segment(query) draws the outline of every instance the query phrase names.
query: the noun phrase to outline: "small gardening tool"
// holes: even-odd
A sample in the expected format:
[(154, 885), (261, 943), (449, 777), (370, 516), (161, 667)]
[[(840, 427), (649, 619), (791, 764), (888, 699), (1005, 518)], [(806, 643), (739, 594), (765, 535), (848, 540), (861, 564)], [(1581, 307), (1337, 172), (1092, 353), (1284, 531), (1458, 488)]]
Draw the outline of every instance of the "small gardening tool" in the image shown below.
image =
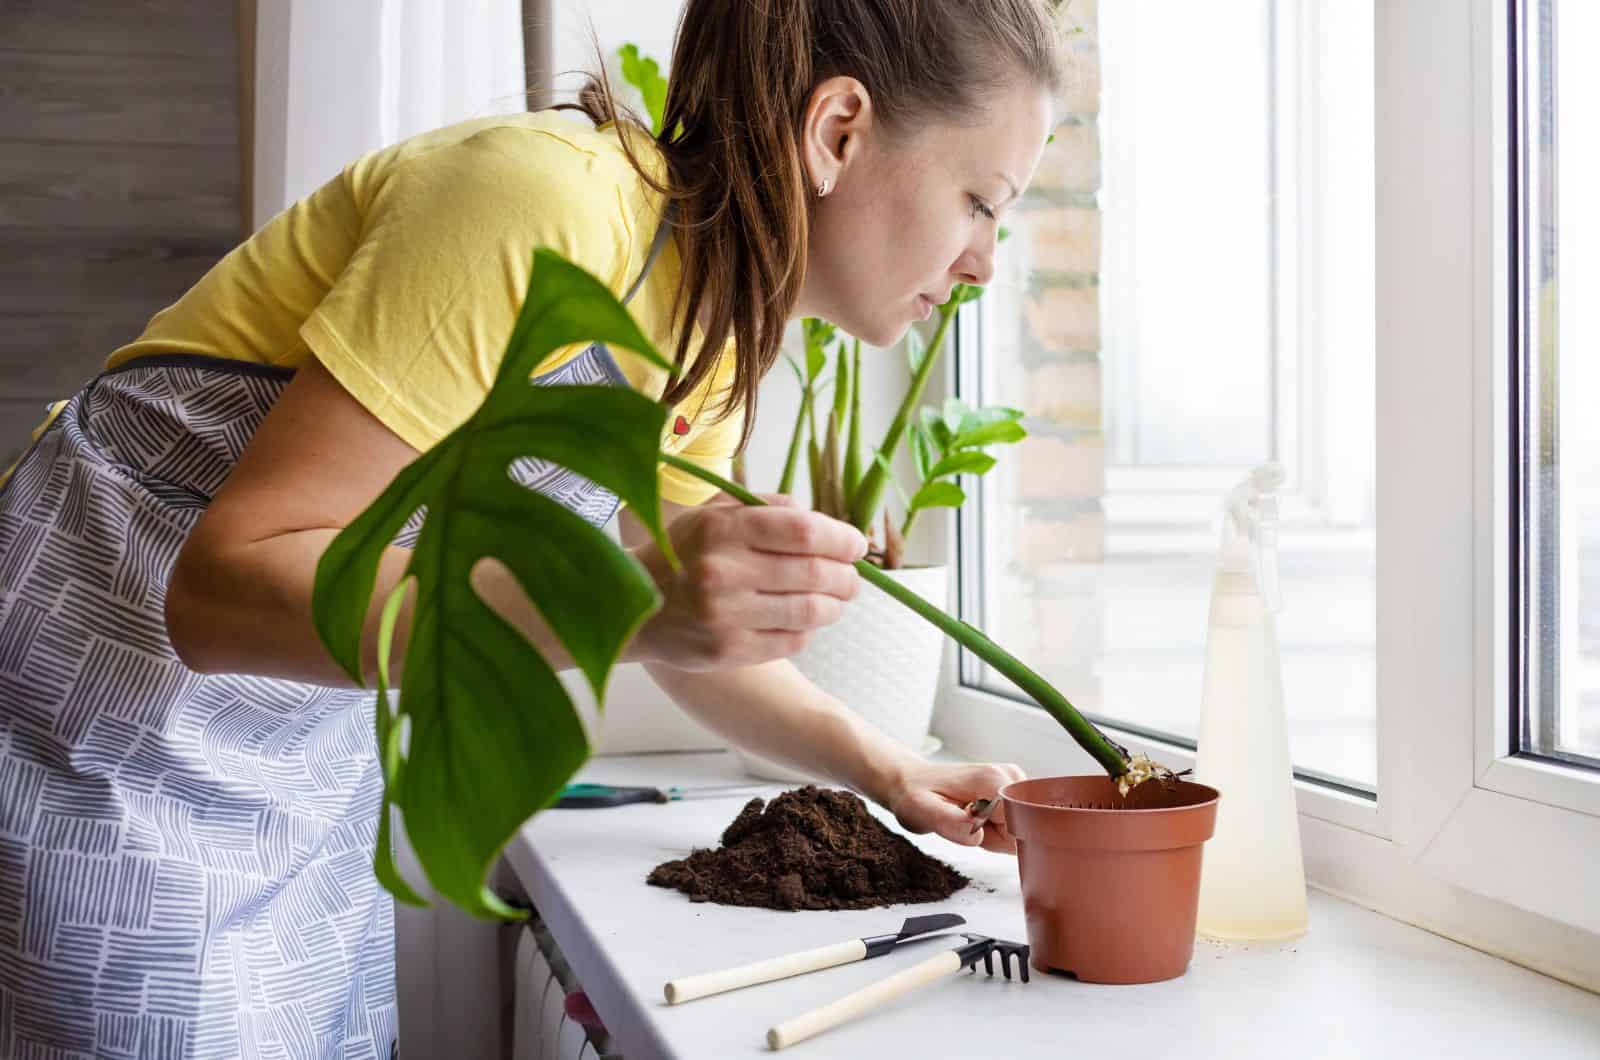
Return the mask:
[(688, 799), (754, 796), (768, 792), (770, 785), (743, 784), (685, 788), (678, 787), (628, 786), (587, 783), (567, 784), (554, 805), (558, 808), (604, 808), (636, 803), (664, 803)]
[(964, 924), (964, 918), (955, 914), (937, 914), (908, 918), (898, 933), (859, 938), (731, 968), (671, 981), (665, 985), (664, 992), (668, 1004), (676, 1004), (719, 993), (883, 955), (903, 941)]
[(980, 798), (967, 805), (966, 810), (973, 819), (973, 824), (968, 834), (974, 834), (984, 827), (1000, 804), (999, 797), (992, 799)]
[(919, 987), (966, 968), (975, 968), (977, 960), (982, 959), (987, 973), (992, 977), (994, 954), (999, 953), (1005, 977), (1011, 979), (1011, 957), (1018, 957), (1020, 977), (1023, 983), (1029, 982), (1029, 945), (963, 932), (968, 944), (940, 953), (874, 984), (847, 995), (831, 1003), (775, 1026), (767, 1032), (767, 1042), (771, 1049), (778, 1050), (805, 1040)]

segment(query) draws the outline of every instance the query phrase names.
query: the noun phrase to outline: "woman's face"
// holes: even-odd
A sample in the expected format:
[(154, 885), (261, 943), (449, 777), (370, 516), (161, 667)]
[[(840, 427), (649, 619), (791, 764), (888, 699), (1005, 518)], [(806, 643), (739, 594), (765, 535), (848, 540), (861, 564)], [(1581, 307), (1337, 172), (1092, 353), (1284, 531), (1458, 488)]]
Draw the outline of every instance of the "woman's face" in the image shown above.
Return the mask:
[[(1033, 176), (1049, 133), (1052, 105), (1044, 87), (1024, 85), (994, 94), (984, 121), (966, 125), (933, 123), (896, 139), (871, 120), (870, 104), (863, 97), (852, 111), (848, 95), (813, 99), (807, 127), (806, 159), (814, 191), (819, 180), (828, 179), (829, 191), (814, 204), (807, 270), (796, 315), (822, 317), (874, 347), (893, 346), (912, 323), (928, 317), (958, 283), (983, 285), (991, 279), (999, 221)], [(835, 80), (859, 87), (851, 78)]]

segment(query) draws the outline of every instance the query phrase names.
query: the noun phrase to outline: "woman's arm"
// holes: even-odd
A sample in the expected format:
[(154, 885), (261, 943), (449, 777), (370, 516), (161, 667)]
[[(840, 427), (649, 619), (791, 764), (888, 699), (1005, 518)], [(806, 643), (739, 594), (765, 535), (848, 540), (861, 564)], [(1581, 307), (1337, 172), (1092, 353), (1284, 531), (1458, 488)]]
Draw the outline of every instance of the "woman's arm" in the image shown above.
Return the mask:
[[(312, 621), (311, 601), (317, 562), (335, 535), (373, 501), (418, 453), (355, 401), (313, 356), (302, 365), (257, 430), (241, 458), (183, 546), (169, 580), (165, 606), (169, 639), (186, 666), (202, 672), (241, 672), (341, 687), (351, 683), (319, 640)], [(474, 573), (474, 583), (487, 602), (513, 621), (555, 666), (570, 669), (571, 660), (502, 564), (485, 562)], [(409, 550), (391, 547), (382, 559), (363, 637), (363, 667), (370, 680), (375, 671), (378, 615), (409, 560)], [(409, 603), (400, 615), (395, 645), (403, 647), (411, 618)]]
[[(312, 357), (297, 371), (182, 548), (168, 583), (166, 619), (170, 640), (185, 665), (202, 672), (240, 672), (340, 686), (350, 683), (315, 634), (311, 606), (317, 560), (339, 531), (368, 506), (417, 453), (346, 392), (321, 363)], [(850, 563), (865, 552), (866, 540), (856, 529), (807, 510), (724, 506), (719, 510), (698, 509), (674, 521), (671, 532), (682, 566), (671, 571), (652, 543), (635, 550), (665, 592), (664, 605), (629, 644), (624, 661), (664, 661), (689, 670), (752, 665), (792, 655), (808, 632), (834, 621), (858, 582)], [(519, 629), (555, 668), (571, 669), (570, 657), (503, 563), (487, 558), (473, 568), (473, 584), (486, 603)], [(382, 559), (363, 635), (363, 673), (375, 673), (377, 629), (382, 605), (403, 574), (410, 552), (392, 547)], [(400, 670), (411, 617), (409, 602), (399, 615), (392, 666)]]

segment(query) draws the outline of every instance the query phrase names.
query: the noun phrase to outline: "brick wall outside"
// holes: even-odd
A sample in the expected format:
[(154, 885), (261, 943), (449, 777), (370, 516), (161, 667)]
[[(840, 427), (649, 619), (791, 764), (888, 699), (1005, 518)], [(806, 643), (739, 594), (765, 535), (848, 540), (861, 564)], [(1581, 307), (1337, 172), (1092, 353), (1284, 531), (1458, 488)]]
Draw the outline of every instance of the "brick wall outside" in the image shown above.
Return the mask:
[(1105, 523), (1101, 500), (1105, 487), (1099, 282), (1101, 255), (1098, 0), (1072, 0), (1065, 21), (1082, 28), (1066, 40), (1068, 81), (1058, 105), (1059, 125), (1029, 189), (1006, 223), (1014, 234), (1003, 249), (1002, 280), (992, 285), (984, 305), (990, 400), (1024, 409), (1030, 437), (1001, 456), (990, 485), (985, 547), (988, 613), (982, 616), (996, 638), (1042, 672), (1083, 709), (1097, 709), (1100, 697), (1094, 669), (1101, 652), (1101, 565), (1105, 551)]

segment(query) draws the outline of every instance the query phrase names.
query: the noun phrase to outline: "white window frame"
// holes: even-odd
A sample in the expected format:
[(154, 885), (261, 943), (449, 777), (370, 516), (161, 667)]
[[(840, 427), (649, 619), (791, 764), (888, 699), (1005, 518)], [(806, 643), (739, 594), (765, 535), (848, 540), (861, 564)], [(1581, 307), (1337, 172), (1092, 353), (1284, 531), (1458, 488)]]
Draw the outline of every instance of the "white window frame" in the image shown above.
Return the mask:
[[(1509, 744), (1509, 506), (1507, 469), (1509, 320), (1506, 0), (1375, 0), (1377, 219), (1378, 795), (1368, 799), (1304, 777), (1296, 783), (1308, 877), (1318, 887), (1593, 990), (1600, 984), (1600, 775), (1513, 756)], [(1096, 766), (1042, 710), (961, 683), (959, 653), (948, 652), (935, 730), (965, 757), (1015, 761), (1036, 776), (1095, 770)], [(1193, 763), (1190, 751), (1106, 725), (1115, 739), (1181, 769)], [(952, 599), (978, 599), (977, 566), (953, 563)], [(945, 541), (954, 562), (959, 538), (983, 532), (970, 510)], [(963, 320), (957, 339), (970, 351), (978, 338), (974, 320)], [(951, 359), (976, 372), (971, 356)]]

